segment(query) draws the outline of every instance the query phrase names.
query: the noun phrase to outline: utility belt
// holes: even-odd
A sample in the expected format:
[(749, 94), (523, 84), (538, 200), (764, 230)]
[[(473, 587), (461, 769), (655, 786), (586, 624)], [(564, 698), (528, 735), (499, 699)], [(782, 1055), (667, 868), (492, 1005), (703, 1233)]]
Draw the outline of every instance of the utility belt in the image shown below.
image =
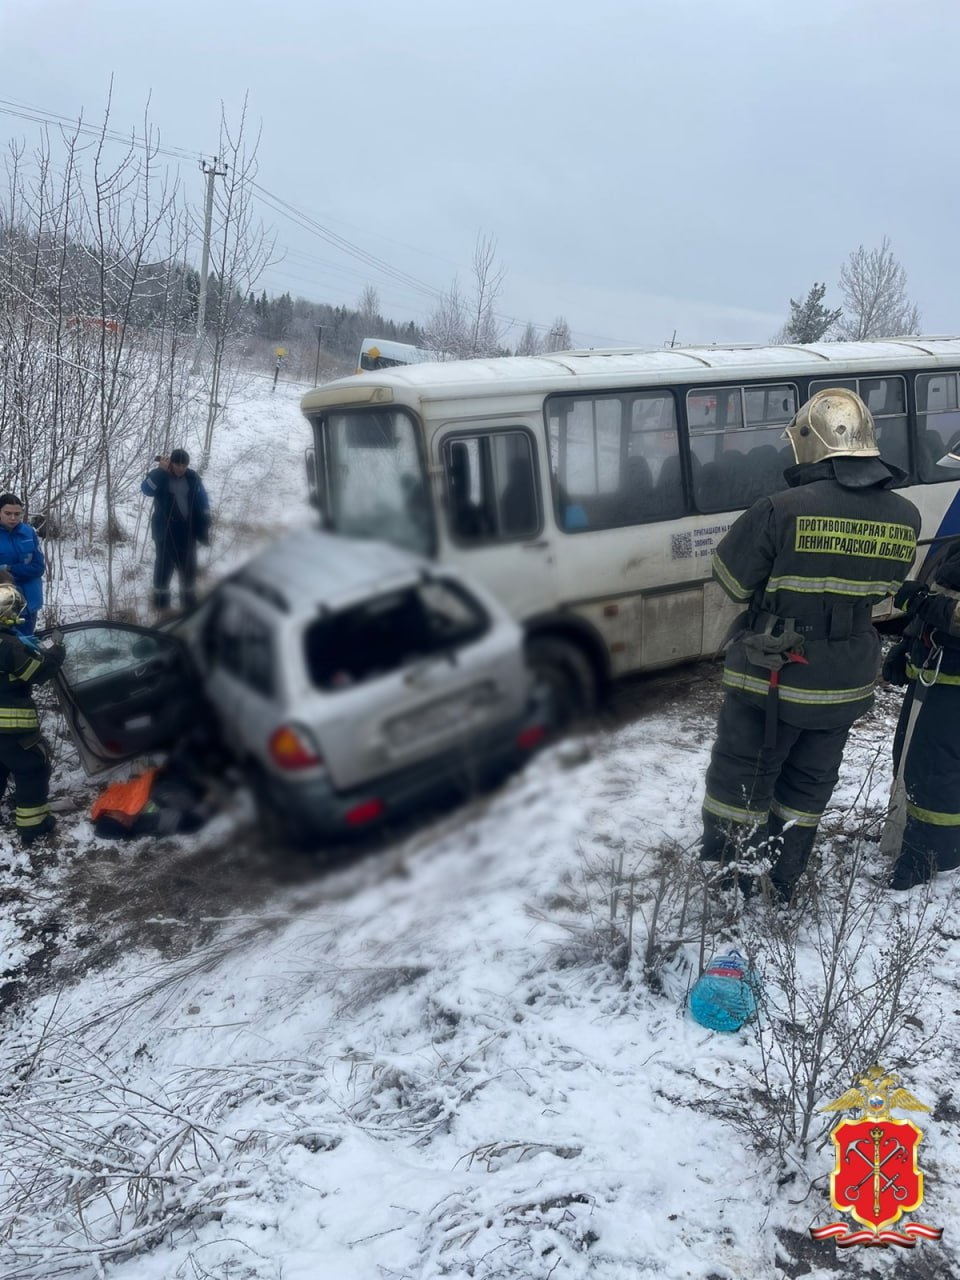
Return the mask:
[(829, 611), (815, 619), (807, 620), (783, 617), (768, 611), (753, 609), (738, 619), (739, 628), (727, 643), (739, 640), (749, 664), (769, 670), (769, 679), (765, 707), (764, 747), (771, 749), (776, 745), (779, 704), (780, 671), (789, 663), (807, 664), (809, 660), (804, 654), (805, 643), (821, 640), (843, 640), (869, 627), (873, 608), (867, 605), (839, 602), (830, 606)]
[[(824, 613), (813, 619), (787, 618), (765, 611), (753, 611), (748, 615), (747, 629), (762, 632), (773, 622), (773, 634), (787, 627), (800, 635), (805, 641), (844, 640), (855, 634), (868, 631), (872, 623), (872, 606), (850, 602), (838, 602), (830, 605)], [(750, 618), (756, 619), (751, 626)]]

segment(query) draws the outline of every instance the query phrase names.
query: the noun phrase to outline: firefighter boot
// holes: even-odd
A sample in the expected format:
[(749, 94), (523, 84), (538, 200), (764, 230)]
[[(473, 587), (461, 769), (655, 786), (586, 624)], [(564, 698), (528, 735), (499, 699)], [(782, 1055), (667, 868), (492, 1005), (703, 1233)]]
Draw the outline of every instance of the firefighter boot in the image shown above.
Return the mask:
[(19, 838), (22, 846), (28, 848), (56, 829), (57, 821), (53, 814), (47, 813), (40, 822), (32, 826), (18, 827)]
[(701, 862), (718, 864), (717, 873), (711, 880), (712, 886), (722, 891), (738, 886), (746, 898), (754, 895), (757, 887), (757, 877), (744, 869), (744, 864), (755, 861), (757, 847), (761, 845), (765, 837), (765, 826), (747, 825), (720, 819), (704, 809), (700, 857)]
[(770, 873), (770, 879), (775, 900), (788, 904), (792, 902), (796, 887), (808, 863), (818, 828), (800, 826), (795, 824), (785, 827), (775, 815), (770, 817), (771, 854), (778, 853)]
[(932, 824), (928, 824), (912, 816), (908, 816), (902, 840), (901, 851), (894, 867), (887, 887), (896, 891), (903, 891), (928, 882), (936, 872), (955, 870), (960, 863), (957, 852), (955, 828), (947, 827), (940, 828)]

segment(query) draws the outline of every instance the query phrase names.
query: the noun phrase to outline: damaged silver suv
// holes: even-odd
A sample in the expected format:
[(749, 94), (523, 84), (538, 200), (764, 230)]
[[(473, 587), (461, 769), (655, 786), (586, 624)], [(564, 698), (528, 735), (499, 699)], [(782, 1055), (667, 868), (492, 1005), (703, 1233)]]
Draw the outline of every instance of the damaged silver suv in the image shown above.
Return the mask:
[(144, 754), (170, 749), (206, 719), (252, 784), (259, 803), (291, 840), (325, 836), (365, 827), (419, 806), (436, 794), (489, 781), (520, 761), (545, 735), (548, 710), (537, 703), (524, 661), (522, 631), (493, 598), (455, 572), (384, 544), (342, 538), (310, 530), (287, 535), (227, 579), (196, 609), (169, 628), (154, 629), (119, 623), (79, 623), (60, 628), (67, 654), (58, 679), (58, 694), (86, 772), (92, 775)]

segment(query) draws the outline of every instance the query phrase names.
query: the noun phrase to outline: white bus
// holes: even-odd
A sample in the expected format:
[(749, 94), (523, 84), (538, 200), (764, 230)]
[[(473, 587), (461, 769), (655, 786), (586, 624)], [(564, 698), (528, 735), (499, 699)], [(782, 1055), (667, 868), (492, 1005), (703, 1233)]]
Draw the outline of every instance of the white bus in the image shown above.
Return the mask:
[(391, 368), (437, 360), (438, 356), (434, 352), (411, 345), (385, 339), (373, 338), (365, 338), (362, 342), (358, 358), (357, 373), (380, 371)]
[(875, 415), (881, 455), (909, 473), (903, 491), (922, 512), (920, 564), (928, 570), (931, 555), (960, 532), (957, 474), (935, 466), (960, 431), (960, 337), (858, 343), (583, 352), (420, 365), (330, 383), (305, 395), (301, 405), (315, 436), (308, 463), (311, 494), (327, 527), (350, 535), (382, 538), (458, 565), (491, 588), (526, 627), (531, 662), (573, 699), (588, 703), (605, 680), (631, 672), (657, 668), (717, 653), (735, 610), (711, 575), (711, 552), (738, 514), (758, 497), (784, 487), (783, 469), (794, 461), (782, 432), (802, 402), (817, 389), (841, 385), (857, 390)]

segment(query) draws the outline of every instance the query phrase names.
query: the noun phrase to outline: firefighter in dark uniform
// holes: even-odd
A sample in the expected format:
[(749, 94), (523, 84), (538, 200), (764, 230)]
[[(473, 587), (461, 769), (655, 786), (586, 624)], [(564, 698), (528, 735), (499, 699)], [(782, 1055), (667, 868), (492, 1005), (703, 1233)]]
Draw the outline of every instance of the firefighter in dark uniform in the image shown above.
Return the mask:
[(25, 608), (24, 598), (13, 584), (0, 583), (0, 796), (5, 789), (9, 776), (13, 776), (16, 793), (15, 824), (22, 844), (28, 846), (54, 829), (56, 820), (49, 810), (48, 797), (50, 771), (48, 750), (40, 732), (37, 709), (32, 697), (32, 687), (52, 677), (63, 662), (64, 650), (61, 644), (42, 649), (32, 637), (21, 637), (14, 630)]
[[(757, 501), (723, 537), (714, 556), (712, 572), (729, 596), (749, 606), (727, 651), (723, 681), (726, 693), (706, 780), (701, 857), (705, 862), (738, 863), (740, 886), (747, 892), (757, 884), (743, 865), (763, 853), (773, 862), (770, 878), (775, 897), (789, 902), (811, 853), (819, 822), (836, 782), (844, 746), (852, 723), (872, 706), (881, 648), (871, 620), (873, 606), (898, 589), (913, 563), (921, 518), (913, 504), (889, 489), (903, 473), (880, 460), (872, 414), (853, 391), (839, 388), (818, 391), (802, 406), (787, 431), (797, 464), (786, 469), (787, 491)], [(730, 868), (718, 879), (725, 884), (734, 874)]]
[[(903, 782), (906, 797), (905, 820), (899, 852), (888, 887), (903, 891), (928, 880), (934, 872), (960, 868), (960, 607), (960, 542), (953, 545), (927, 582), (906, 582), (894, 602), (909, 613), (903, 640), (890, 651), (882, 672), (889, 683), (909, 684), (894, 739), (894, 769), (899, 770), (903, 752)], [(938, 466), (960, 468), (960, 443), (938, 462)]]

